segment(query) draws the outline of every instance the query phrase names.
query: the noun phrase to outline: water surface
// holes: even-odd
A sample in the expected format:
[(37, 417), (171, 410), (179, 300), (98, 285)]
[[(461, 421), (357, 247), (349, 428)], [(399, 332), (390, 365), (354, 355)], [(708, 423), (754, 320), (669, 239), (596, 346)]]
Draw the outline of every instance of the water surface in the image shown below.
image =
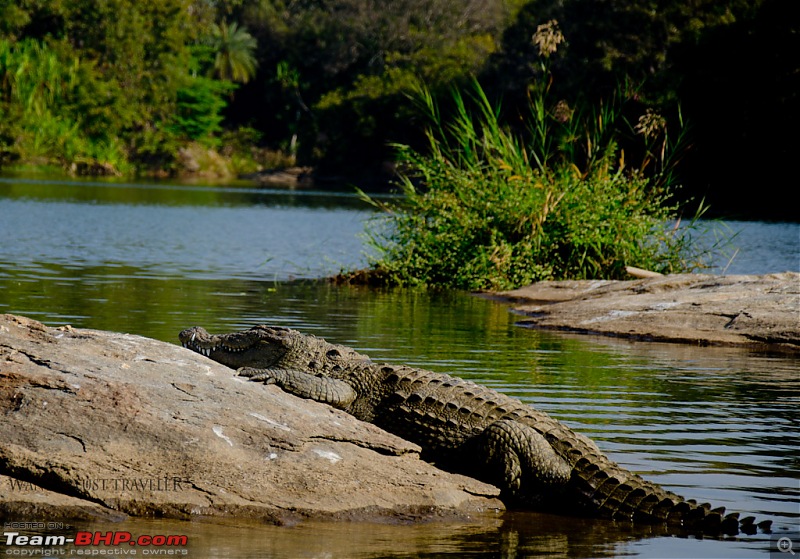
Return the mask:
[[(797, 529), (800, 522), (800, 359), (735, 349), (704, 348), (542, 332), (514, 326), (515, 317), (504, 305), (464, 293), (338, 288), (312, 279), (365, 263), (360, 232), (371, 212), (353, 196), (154, 184), (7, 181), (0, 183), (0, 309), (51, 323), (136, 333), (176, 343), (177, 331), (196, 323), (218, 333), (265, 323), (288, 326), (357, 348), (376, 359), (419, 366), (475, 380), (534, 405), (593, 438), (614, 460), (677, 493), (773, 521), (778, 535)], [(80, 527), (93, 530), (129, 529), (138, 533), (189, 533), (192, 557), (522, 557), (548, 555), (568, 557), (765, 557), (771, 536), (762, 534), (720, 541), (663, 537), (650, 528), (603, 521), (518, 512), (468, 523), (436, 523), (420, 526), (306, 523), (277, 527), (250, 524), (132, 520), (123, 526), (98, 523)], [(798, 269), (800, 224), (740, 223), (739, 253), (727, 273), (762, 273)]]

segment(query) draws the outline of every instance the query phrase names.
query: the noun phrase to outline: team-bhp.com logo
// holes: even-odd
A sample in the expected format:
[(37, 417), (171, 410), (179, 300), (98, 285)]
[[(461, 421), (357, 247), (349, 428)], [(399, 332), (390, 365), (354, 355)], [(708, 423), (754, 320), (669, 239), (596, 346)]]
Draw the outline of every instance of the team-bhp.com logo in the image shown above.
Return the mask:
[[(188, 543), (188, 535), (143, 535), (135, 536), (129, 531), (77, 531), (73, 538), (65, 535), (26, 535), (19, 532), (8, 531), (3, 533), (3, 542), (7, 547), (5, 555), (32, 556), (37, 555), (41, 556), (90, 555), (95, 556), (112, 554), (107, 548), (119, 548), (116, 554), (137, 555), (137, 550), (143, 555), (165, 555), (165, 550), (169, 549), (169, 555), (187, 555), (187, 550), (183, 549)], [(39, 548), (40, 552), (32, 554), (32, 548)], [(66, 545), (75, 546), (70, 549), (62, 549)], [(47, 549), (51, 553), (44, 553)]]

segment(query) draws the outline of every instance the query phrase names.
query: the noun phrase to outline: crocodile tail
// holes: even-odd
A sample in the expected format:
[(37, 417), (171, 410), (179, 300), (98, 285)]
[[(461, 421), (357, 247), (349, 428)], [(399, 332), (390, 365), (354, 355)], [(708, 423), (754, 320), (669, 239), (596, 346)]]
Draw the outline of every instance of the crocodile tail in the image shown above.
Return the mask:
[(725, 507), (713, 508), (708, 504), (699, 504), (693, 500), (687, 500), (657, 485), (621, 468), (605, 457), (594, 455), (581, 457), (574, 466), (572, 474), (573, 487), (583, 496), (582, 501), (595, 509), (595, 513), (605, 517), (643, 522), (662, 523), (692, 532), (734, 535), (739, 533), (754, 534), (759, 529), (768, 533), (772, 521), (756, 522), (754, 517), (739, 518), (739, 513), (726, 513)]

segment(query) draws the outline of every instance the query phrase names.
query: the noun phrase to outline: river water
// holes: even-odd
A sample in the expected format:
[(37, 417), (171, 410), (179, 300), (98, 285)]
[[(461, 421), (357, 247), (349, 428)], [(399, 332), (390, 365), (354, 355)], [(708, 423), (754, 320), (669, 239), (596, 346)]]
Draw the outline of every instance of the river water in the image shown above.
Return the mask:
[[(306, 523), (289, 527), (226, 523), (133, 520), (121, 525), (90, 524), (83, 529), (188, 534), (190, 557), (273, 558), (314, 557), (615, 557), (766, 557), (770, 542), (800, 530), (800, 359), (741, 350), (638, 342), (536, 331), (515, 326), (515, 316), (504, 305), (464, 293), (342, 288), (313, 280), (366, 262), (361, 231), (372, 212), (352, 195), (260, 190), (250, 188), (5, 178), (0, 183), (0, 311), (26, 315), (50, 324), (124, 331), (174, 342), (178, 331), (196, 323), (218, 333), (265, 323), (294, 327), (358, 349), (379, 360), (410, 364), (469, 378), (528, 402), (594, 439), (615, 461), (682, 495), (774, 521), (774, 533), (718, 540), (658, 536), (645, 528), (604, 521), (518, 513), (467, 523), (434, 523), (421, 526)], [(728, 222), (721, 229), (738, 233), (728, 253), (714, 261), (714, 273), (766, 273), (800, 269), (800, 223)]]

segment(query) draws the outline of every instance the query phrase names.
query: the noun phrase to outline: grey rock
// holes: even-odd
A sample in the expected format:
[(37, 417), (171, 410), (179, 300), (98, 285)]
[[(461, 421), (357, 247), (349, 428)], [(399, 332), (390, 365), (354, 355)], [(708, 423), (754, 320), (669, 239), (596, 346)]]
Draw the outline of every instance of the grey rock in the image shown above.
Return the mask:
[(492, 297), (512, 302), (520, 313), (529, 316), (521, 323), (527, 326), (653, 340), (708, 345), (740, 346), (763, 350), (793, 353), (800, 351), (800, 273), (786, 272), (766, 275), (729, 275), (680, 274), (627, 281), (552, 281), (536, 283), (516, 290), (497, 293)]
[(16, 520), (44, 515), (49, 518), (121, 517), (125, 515), (188, 518), (198, 516), (234, 516), (283, 523), (305, 518), (419, 520), (433, 517), (462, 518), (493, 513), (503, 508), (496, 488), (466, 477), (445, 473), (420, 460), (418, 447), (340, 411), (239, 377), (231, 370), (182, 347), (133, 335), (67, 327), (49, 328), (29, 318), (0, 314), (0, 506), (0, 517)]

